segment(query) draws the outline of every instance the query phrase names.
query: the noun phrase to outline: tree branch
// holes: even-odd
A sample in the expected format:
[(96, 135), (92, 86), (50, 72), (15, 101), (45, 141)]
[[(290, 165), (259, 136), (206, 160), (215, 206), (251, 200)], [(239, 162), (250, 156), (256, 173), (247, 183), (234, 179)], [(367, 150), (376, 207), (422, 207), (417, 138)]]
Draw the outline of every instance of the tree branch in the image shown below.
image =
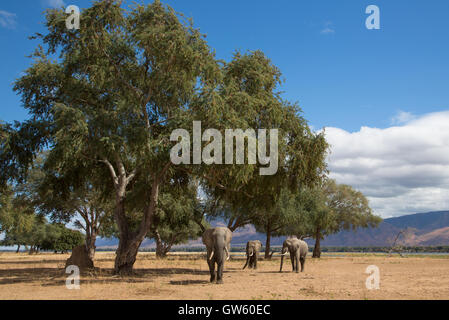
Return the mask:
[[(232, 189), (225, 186), (215, 181), (216, 180), (206, 175), (199, 175), (201, 179), (202, 178), (203, 178), (209, 181), (213, 184), (220, 189), (227, 191), (233, 192), (242, 193), (248, 197), (250, 198), (254, 198), (255, 197), (251, 195), (246, 192), (239, 189)], [(179, 167), (179, 169), (193, 175), (194, 174), (192, 171), (182, 167)]]
[(101, 162), (105, 164), (106, 164), (110, 171), (114, 184), (115, 187), (117, 187), (119, 182), (114, 168), (110, 162), (106, 159), (104, 160), (98, 160)]

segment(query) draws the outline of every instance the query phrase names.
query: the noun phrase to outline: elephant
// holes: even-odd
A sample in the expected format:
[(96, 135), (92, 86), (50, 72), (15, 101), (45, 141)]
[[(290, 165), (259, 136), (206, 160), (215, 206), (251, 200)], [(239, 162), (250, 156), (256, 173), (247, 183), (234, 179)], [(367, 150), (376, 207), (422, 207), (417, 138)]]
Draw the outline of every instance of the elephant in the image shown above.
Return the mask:
[(243, 268), (244, 270), (249, 264), (249, 268), (252, 268), (257, 269), (257, 263), (259, 255), (259, 252), (262, 246), (262, 243), (258, 240), (254, 240), (256, 241), (248, 241), (246, 248), (246, 253), (247, 257), (246, 262)]
[[(217, 284), (223, 284), (223, 271), (225, 259), (224, 255), (226, 252), (226, 260), (229, 260), (230, 256), (230, 243), (232, 239), (232, 233), (230, 229), (222, 227), (216, 227), (205, 231), (202, 238), (203, 243), (206, 245), (207, 251), (207, 260), (209, 267), (211, 277), (210, 278), (211, 283), (217, 280)], [(215, 273), (215, 264), (217, 264), (217, 276)]]
[(283, 262), (284, 256), (290, 252), (290, 257), (292, 264), (292, 268), (293, 268), (292, 272), (299, 273), (299, 263), (301, 263), (301, 272), (303, 272), (307, 254), (308, 252), (308, 247), (307, 243), (297, 238), (289, 238), (284, 241), (282, 250), (281, 255), (282, 253), (280, 268), (280, 272), (282, 272)]

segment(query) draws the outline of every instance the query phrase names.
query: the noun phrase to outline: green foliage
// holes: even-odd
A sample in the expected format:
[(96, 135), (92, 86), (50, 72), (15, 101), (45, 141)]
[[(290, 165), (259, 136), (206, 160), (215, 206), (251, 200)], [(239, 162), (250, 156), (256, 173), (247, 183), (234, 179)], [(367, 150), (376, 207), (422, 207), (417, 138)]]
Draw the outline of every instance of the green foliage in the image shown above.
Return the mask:
[(4, 233), (5, 237), (3, 241), (4, 245), (22, 245), (32, 242), (31, 234), (36, 231), (36, 225), (43, 219), (35, 215), (34, 208), (31, 201), (23, 194), (17, 194), (15, 189), (10, 186), (7, 186), (5, 191), (0, 194), (0, 232)]
[[(23, 184), (17, 184), (14, 188), (8, 187), (6, 191), (0, 194), (0, 232), (3, 232), (5, 236), (0, 245), (7, 246), (21, 245), (30, 247), (34, 250), (48, 250), (65, 252), (80, 244), (84, 241), (84, 235), (79, 232), (68, 229), (63, 224), (48, 224), (45, 218), (41, 215), (37, 215), (35, 210), (38, 199), (31, 191), (33, 189), (32, 185), (35, 180), (30, 178), (29, 183)], [(33, 177), (36, 171), (32, 169), (30, 177)]]
[[(259, 170), (262, 165), (227, 166), (224, 170), (212, 166), (206, 169), (207, 177), (204, 189), (209, 198), (220, 201), (220, 208), (210, 214), (225, 218), (229, 223), (228, 227), (233, 230), (251, 222), (261, 225), (267, 220), (277, 220), (277, 214), (274, 214), (276, 203), (281, 196), (281, 191), (285, 188), (293, 192), (301, 185), (312, 185), (321, 179), (326, 171), (325, 159), (328, 147), (323, 134), (314, 134), (301, 114), (299, 106), (282, 99), (278, 90), (281, 83), (281, 72), (262, 52), (257, 51), (244, 54), (236, 53), (231, 62), (223, 65), (223, 81), (217, 93), (209, 100), (209, 105), (216, 107), (208, 111), (206, 121), (210, 127), (223, 129), (236, 127), (244, 129), (279, 129), (279, 170), (274, 176), (261, 176)], [(219, 188), (215, 182), (231, 188), (234, 192), (229, 192), (229, 188)]]
[(50, 224), (45, 226), (45, 234), (41, 241), (39, 248), (42, 250), (60, 252), (66, 252), (71, 250), (74, 248), (83, 244), (85, 239), (83, 234), (78, 231), (73, 230), (69, 229), (64, 226), (60, 224)]
[(46, 251), (65, 252), (71, 250), (75, 247), (84, 243), (84, 235), (78, 231), (69, 229), (62, 225), (58, 224), (49, 224), (45, 221), (34, 215), (29, 216), (19, 215), (22, 221), (25, 216), (27, 219), (27, 227), (25, 230), (22, 225), (13, 225), (13, 227), (5, 231), (5, 238), (1, 241), (1, 245), (6, 246), (10, 246), (21, 245), (29, 247), (34, 251), (42, 250)]
[(286, 210), (296, 210), (300, 219), (297, 223), (285, 226), (282, 231), (283, 234), (292, 234), (304, 237), (312, 237), (322, 239), (326, 236), (345, 230), (357, 230), (358, 228), (377, 227), (382, 220), (380, 217), (373, 215), (371, 209), (365, 196), (360, 192), (347, 185), (339, 185), (333, 180), (326, 180), (322, 186), (313, 188), (303, 188), (295, 196), (295, 201), (293, 207), (287, 207)]
[(194, 212), (198, 201), (196, 195), (196, 189), (192, 186), (181, 189), (176, 188), (170, 192), (161, 193), (159, 200), (159, 205), (150, 235), (152, 238), (156, 238), (155, 231), (157, 231), (161, 240), (169, 245), (173, 245), (185, 243), (189, 240), (199, 238), (202, 234), (201, 228), (195, 221)]

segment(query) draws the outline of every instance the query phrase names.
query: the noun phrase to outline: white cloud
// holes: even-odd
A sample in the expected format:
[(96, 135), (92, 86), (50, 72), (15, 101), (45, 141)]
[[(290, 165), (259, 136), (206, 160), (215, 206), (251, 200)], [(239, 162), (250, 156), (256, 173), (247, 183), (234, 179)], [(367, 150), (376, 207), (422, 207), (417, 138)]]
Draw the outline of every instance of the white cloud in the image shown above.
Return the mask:
[(17, 17), (16, 14), (1, 10), (0, 11), (0, 26), (6, 28), (10, 29), (14, 29), (15, 28), (17, 23), (16, 20)]
[(391, 124), (394, 125), (404, 124), (413, 120), (416, 119), (416, 116), (409, 112), (399, 111), (396, 116), (394, 116), (391, 120)]
[(351, 133), (338, 128), (326, 128), (326, 135), (332, 150), (328, 160), (331, 176), (339, 182), (351, 185), (363, 192), (369, 199), (372, 207), (377, 214), (386, 217), (436, 210), (449, 210), (449, 111), (444, 112), (433, 113), (418, 117), (404, 116), (400, 119), (404, 125), (383, 129), (364, 127), (358, 132)]
[(335, 28), (333, 27), (333, 23), (329, 21), (324, 24), (324, 28), (321, 30), (321, 34), (327, 35), (330, 34), (334, 34), (335, 32)]
[(43, 5), (46, 6), (54, 8), (59, 9), (66, 6), (64, 1), (62, 0), (41, 0), (43, 1)]
[(331, 34), (335, 33), (335, 30), (332, 29), (328, 27), (326, 28), (324, 28), (321, 32), (321, 34)]

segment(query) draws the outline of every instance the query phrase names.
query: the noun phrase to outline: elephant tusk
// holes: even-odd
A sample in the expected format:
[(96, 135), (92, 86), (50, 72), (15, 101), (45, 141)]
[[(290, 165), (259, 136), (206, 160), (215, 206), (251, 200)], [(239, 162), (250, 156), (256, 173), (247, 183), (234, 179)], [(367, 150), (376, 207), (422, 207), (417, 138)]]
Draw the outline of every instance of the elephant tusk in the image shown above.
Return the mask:
[(227, 261), (230, 259), (230, 255), (228, 251), (227, 247), (225, 247), (225, 251), (227, 256), (226, 262)]
[(283, 254), (281, 254), (281, 256), (285, 256), (289, 253), (287, 252)]
[(253, 256), (253, 252), (252, 251), (249, 255), (251, 258)]
[(209, 260), (213, 260), (212, 259), (214, 255), (214, 251), (212, 251), (211, 256), (210, 254)]

